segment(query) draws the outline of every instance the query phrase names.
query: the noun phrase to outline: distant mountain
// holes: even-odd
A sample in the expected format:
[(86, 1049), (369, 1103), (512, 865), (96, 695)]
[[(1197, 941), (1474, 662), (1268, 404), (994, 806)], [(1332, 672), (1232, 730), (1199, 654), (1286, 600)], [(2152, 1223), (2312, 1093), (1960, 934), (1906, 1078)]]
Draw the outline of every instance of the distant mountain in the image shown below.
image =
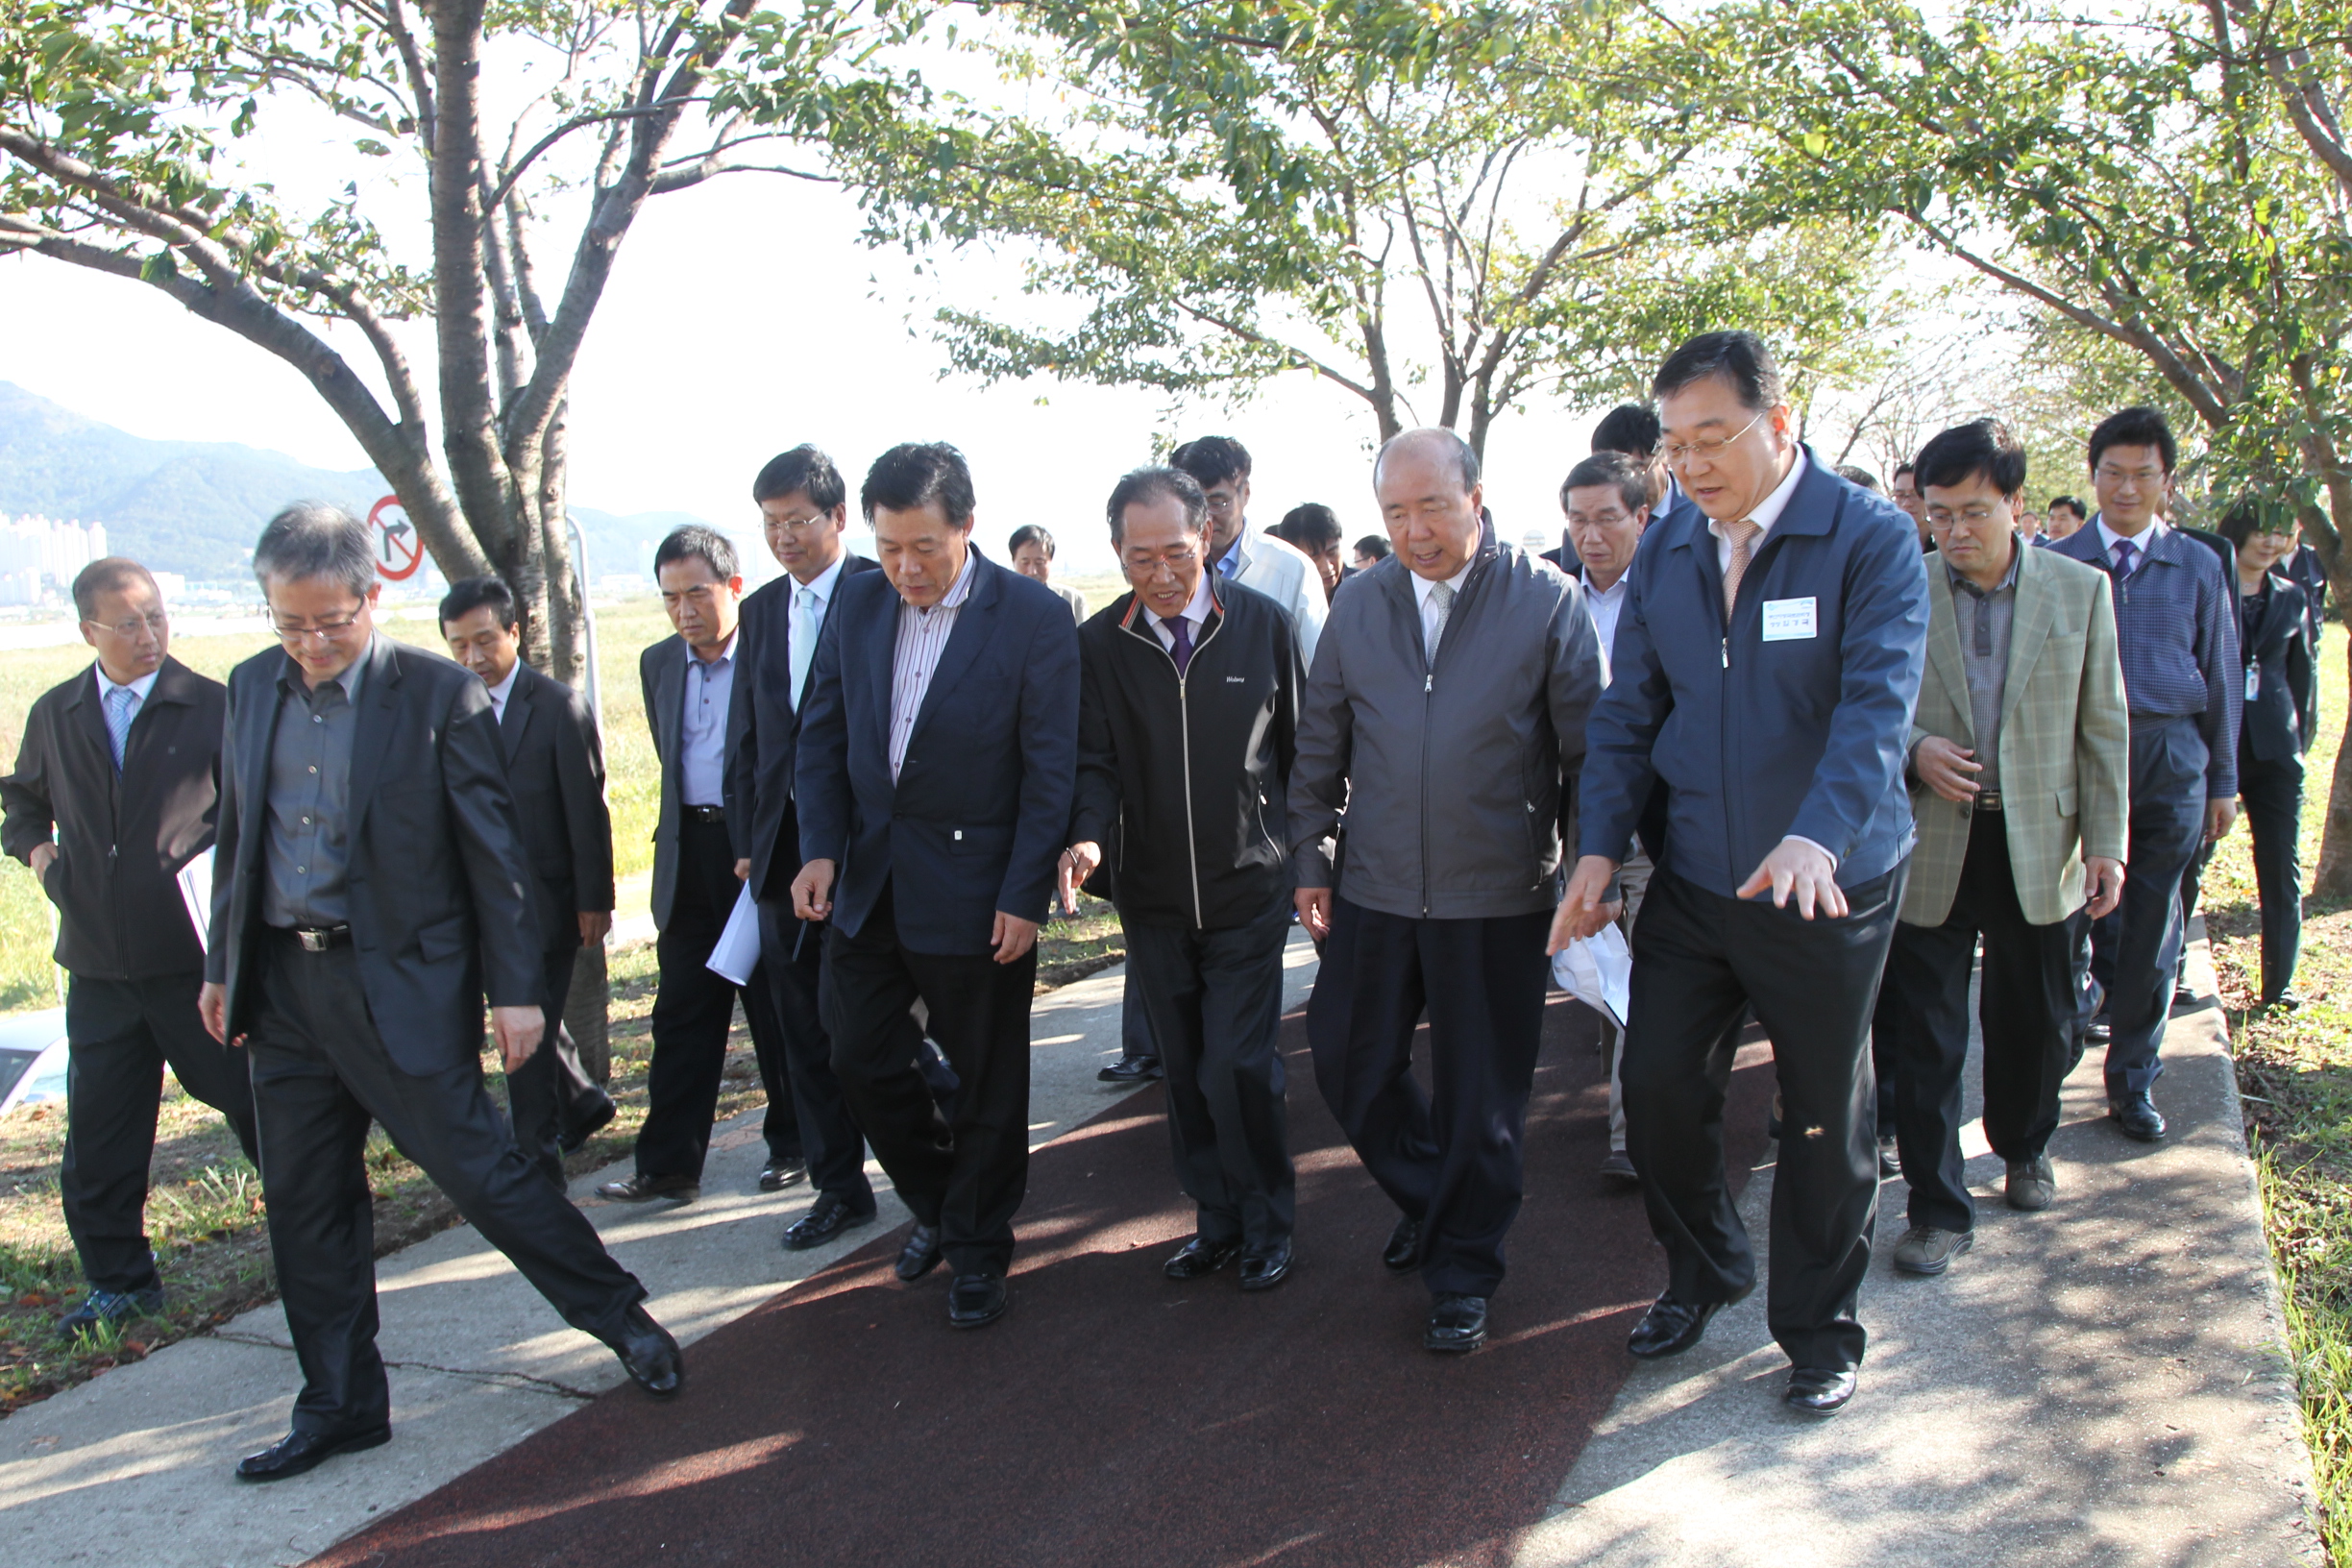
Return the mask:
[[(140, 559), (156, 569), (206, 580), (243, 576), (253, 541), (269, 516), (290, 501), (319, 499), (363, 513), (390, 489), (374, 470), (338, 472), (310, 467), (280, 453), (235, 444), (144, 439), (92, 420), (10, 383), (0, 380), (0, 514), (36, 513), (107, 526), (110, 549)], [(649, 571), (651, 547), (674, 526), (702, 521), (684, 513), (657, 512), (623, 517), (576, 505), (574, 510), (588, 544), (592, 576)]]

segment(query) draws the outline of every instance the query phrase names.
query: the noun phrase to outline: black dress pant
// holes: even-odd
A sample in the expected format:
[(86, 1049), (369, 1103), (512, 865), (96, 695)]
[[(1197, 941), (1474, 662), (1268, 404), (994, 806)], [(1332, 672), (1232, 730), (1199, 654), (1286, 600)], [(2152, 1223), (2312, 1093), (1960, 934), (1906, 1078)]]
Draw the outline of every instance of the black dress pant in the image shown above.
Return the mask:
[(2241, 796), (2251, 836), (2262, 927), (2262, 1001), (2271, 1001), (2291, 987), (2298, 961), (2302, 923), (2301, 868), (2299, 846), (2305, 769), (2301, 756), (2268, 762), (2254, 760), (2242, 746), (2239, 774)]
[(1974, 813), (1959, 884), (1946, 920), (1933, 927), (1898, 922), (1881, 994), (1898, 1009), (1897, 1134), (1912, 1223), (1963, 1233), (1972, 1228), (1974, 1212), (1960, 1149), (1964, 1074), (1969, 1042), (1968, 998), (1978, 936), (1984, 944), (1979, 1012), (1983, 1043), (1984, 1129), (1994, 1152), (2005, 1162), (2027, 1162), (2043, 1154), (2059, 1122), (2061, 1087), (2074, 1063), (2076, 1009), (2073, 955), (2087, 914), (2041, 926), (2028, 922), (2019, 902), (2001, 813)]
[(258, 1006), (248, 1037), (269, 1231), (282, 1301), (305, 1382), (292, 1417), (295, 1431), (337, 1434), (381, 1427), (388, 1420), (388, 1385), (378, 1347), (371, 1194), (363, 1159), (370, 1119), (442, 1189), (468, 1222), (505, 1256), (572, 1326), (612, 1344), (626, 1310), (647, 1293), (608, 1254), (594, 1229), (519, 1147), (484, 1084), (474, 1041), (453, 1042), (450, 1067), (414, 1076), (394, 1066), (371, 1018), (352, 948), (306, 954), (287, 935), (272, 932), (257, 961)]
[[(1420, 919), (1368, 910), (1338, 894), (1306, 1022), (1319, 1090), (1366, 1169), (1403, 1213), (1421, 1223), (1422, 1277), (1431, 1293), (1491, 1296), (1506, 1276), (1505, 1240), (1522, 1204), (1524, 1122), (1540, 1039), (1550, 968), (1545, 952), (1552, 910), (1487, 919)], [(1426, 1095), (1410, 1072), (1412, 1039), (1425, 1009), (1431, 1025), (1431, 1091)]]
[[(789, 899), (762, 899), (760, 907), (764, 968), (769, 978), (802, 1148), (815, 1189), (839, 1197), (855, 1213), (871, 1214), (876, 1201), (865, 1168), (866, 1149), (831, 1064), (832, 1042), (822, 1021), (821, 1004), (825, 927), (796, 919)], [(910, 1049), (921, 1049), (921, 1031), (909, 1015), (900, 1026)]]
[(1212, 1241), (1240, 1243), (1252, 1251), (1269, 1250), (1289, 1239), (1295, 1221), (1294, 1172), (1287, 1151), (1285, 1069), (1277, 1042), (1282, 1012), (1283, 956), (1290, 925), (1291, 901), (1286, 889), (1277, 903), (1250, 924), (1216, 931), (1128, 924), (1129, 989), (1147, 1008), (1166, 1076), (1167, 1117), (1178, 1182), (1199, 1210), (1195, 1233)]
[(2183, 948), (2182, 877), (2202, 840), (2206, 804), (2207, 750), (2195, 718), (2133, 718), (2130, 739), (2129, 856), (2121, 903), (2113, 915), (2094, 924), (2094, 972), (2104, 985), (2111, 1036), (2103, 1071), (2109, 1096), (2148, 1090), (2163, 1071), (2160, 1053)]
[(94, 1288), (121, 1292), (148, 1289), (159, 1283), (143, 1222), (165, 1064), (188, 1094), (223, 1114), (249, 1161), (258, 1164), (246, 1056), (210, 1039), (197, 1010), (201, 972), (139, 980), (71, 977), (64, 1018), (69, 1042), (67, 1133), (60, 1174), (61, 1207), (86, 1280)]
[(1866, 1336), (1855, 1313), (1871, 1253), (1878, 1184), (1874, 1077), (1869, 1058), (1870, 1025), (1907, 874), (1907, 865), (1847, 891), (1848, 916), (1804, 919), (1795, 909), (1711, 893), (1663, 869), (1654, 876), (1634, 931), (1624, 1090), (1630, 1158), (1640, 1175), (1652, 1228), (1668, 1254), (1668, 1290), (1685, 1304), (1726, 1304), (1743, 1297), (1754, 1285), (1757, 1262), (1727, 1181), (1721, 1119), (1733, 1060), (1726, 1030), (1750, 1005), (1773, 1042), (1783, 1121), (1772, 1196), (1767, 1322), (1776, 1339), (1800, 1368), (1851, 1368), (1862, 1360)]
[[(1014, 964), (999, 965), (989, 954), (927, 954), (901, 946), (894, 923), (894, 889), (887, 884), (857, 935), (828, 926), (825, 1015), (834, 1048), (833, 1066), (854, 1119), (916, 1219), (941, 1231), (943, 1255), (954, 1274), (1004, 1275), (1014, 1249), (1013, 1218), (1026, 1193), (1030, 1016), (1037, 966), (1035, 947)], [(919, 997), (927, 1009), (927, 1030), (961, 1082), (944, 1115), (917, 1061), (923, 1041), (903, 1026)]]
[(509, 1109), (518, 1143), (559, 1187), (567, 1186), (560, 1144), (563, 1134), (586, 1121), (608, 1096), (587, 1074), (562, 1023), (579, 948), (576, 944), (548, 951), (543, 957), (545, 1032), (535, 1053), (520, 1067), (507, 1072)]
[(706, 967), (743, 886), (733, 873), (733, 852), (724, 823), (680, 822), (678, 871), (671, 914), (657, 940), (658, 988), (650, 1020), (653, 1053), (648, 1079), (648, 1114), (636, 1142), (635, 1168), (643, 1177), (682, 1176), (698, 1181), (706, 1159), (735, 1007), (740, 994), (767, 1100), (763, 1133), (771, 1164), (798, 1164), (803, 1153), (780, 1030), (764, 965), (742, 989)]

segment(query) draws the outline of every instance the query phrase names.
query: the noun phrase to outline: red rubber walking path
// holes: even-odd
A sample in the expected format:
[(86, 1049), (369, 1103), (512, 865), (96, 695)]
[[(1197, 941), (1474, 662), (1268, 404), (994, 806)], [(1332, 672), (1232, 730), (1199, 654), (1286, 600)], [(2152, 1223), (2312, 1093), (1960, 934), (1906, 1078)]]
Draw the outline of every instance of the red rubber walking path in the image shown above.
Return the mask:
[[(1507, 1562), (1516, 1534), (1538, 1519), (1629, 1372), (1623, 1339), (1663, 1275), (1636, 1196), (1602, 1188), (1607, 1098), (1591, 1014), (1555, 998), (1528, 1121), (1526, 1198), (1485, 1350), (1443, 1360), (1417, 1346), (1428, 1299), (1417, 1280), (1390, 1278), (1377, 1261), (1396, 1213), (1359, 1166), (1314, 1090), (1300, 1013), (1284, 1021), (1293, 1148), (1299, 1164), (1298, 1264), (1281, 1289), (1244, 1297), (1230, 1272), (1184, 1286), (1164, 1280), (1160, 1262), (1191, 1230), (1190, 1209), (1173, 1184), (1158, 1089), (1130, 1096), (1034, 1155), (1007, 1317), (983, 1332), (946, 1327), (943, 1272), (906, 1287), (890, 1271), (903, 1231), (888, 1235), (689, 1348), (687, 1387), (667, 1405), (624, 1385), (314, 1559), (331, 1568), (609, 1568), (659, 1562), (789, 1564), (1254, 1565), (1379, 1568)], [(1761, 1155), (1771, 1073), (1764, 1050), (1743, 1050), (1726, 1119), (1736, 1181)]]

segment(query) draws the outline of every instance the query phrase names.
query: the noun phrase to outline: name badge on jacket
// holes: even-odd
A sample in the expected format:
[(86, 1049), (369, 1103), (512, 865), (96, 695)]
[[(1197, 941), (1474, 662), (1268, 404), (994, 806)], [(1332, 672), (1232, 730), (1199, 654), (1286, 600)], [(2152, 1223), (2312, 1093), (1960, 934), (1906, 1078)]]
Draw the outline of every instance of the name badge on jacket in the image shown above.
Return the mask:
[(1817, 599), (1807, 598), (1763, 601), (1760, 638), (1765, 642), (1812, 639), (1817, 635)]

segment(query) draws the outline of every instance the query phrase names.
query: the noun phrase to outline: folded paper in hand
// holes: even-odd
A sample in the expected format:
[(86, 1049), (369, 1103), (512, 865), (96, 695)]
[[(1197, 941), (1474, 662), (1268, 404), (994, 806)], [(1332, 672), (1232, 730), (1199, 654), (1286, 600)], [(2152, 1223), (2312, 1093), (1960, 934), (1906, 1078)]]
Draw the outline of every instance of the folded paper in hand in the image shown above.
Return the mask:
[(757, 903), (747, 884), (741, 891), (720, 938), (704, 966), (739, 987), (747, 985), (761, 958), (760, 933)]
[(208, 951), (208, 933), (211, 915), (214, 852), (208, 848), (184, 865), (177, 874), (178, 886), (201, 949)]
[(1572, 942), (1553, 957), (1554, 983), (1603, 1014), (1623, 1028), (1629, 1008), (1630, 955), (1623, 934), (1615, 924), (1608, 924), (1596, 935)]

